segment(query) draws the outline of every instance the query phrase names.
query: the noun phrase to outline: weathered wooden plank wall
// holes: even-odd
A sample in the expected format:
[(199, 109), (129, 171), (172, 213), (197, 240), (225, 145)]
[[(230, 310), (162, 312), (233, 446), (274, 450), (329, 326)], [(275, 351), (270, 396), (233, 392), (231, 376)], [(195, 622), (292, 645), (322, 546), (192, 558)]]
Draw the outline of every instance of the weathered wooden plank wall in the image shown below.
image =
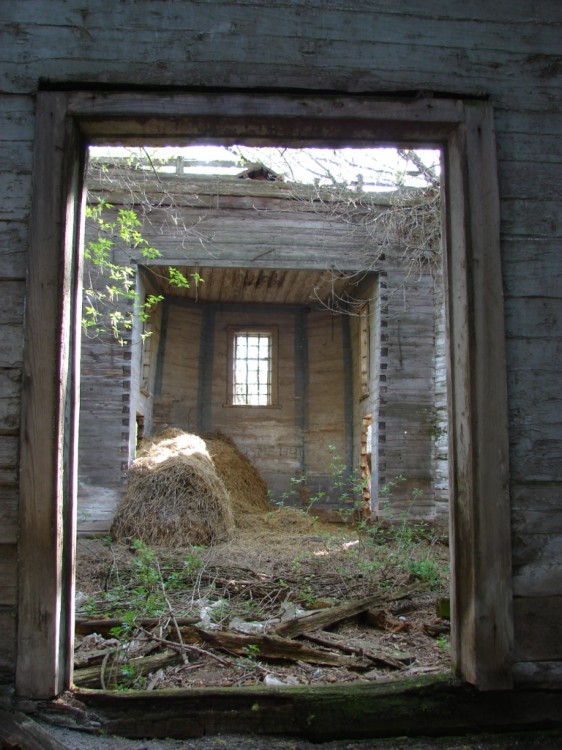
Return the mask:
[[(494, 106), (499, 158), (511, 449), (511, 485), (514, 520), (516, 675), (520, 680), (561, 684), (562, 638), (547, 653), (538, 654), (532, 646), (541, 642), (561, 610), (560, 602), (560, 501), (562, 481), (561, 393), (555, 373), (560, 369), (562, 300), (560, 289), (560, 124), (562, 8), (558, 0), (514, 0), (451, 2), (447, 0), (412, 0), (407, 7), (396, 0), (290, 0), (219, 0), (195, 4), (144, 1), (132, 3), (32, 0), (0, 6), (0, 167), (0, 281), (2, 291), (23, 288), (31, 197), (31, 159), (34, 118), (34, 97), (38, 85), (192, 87), (384, 93), (420, 91), (488, 97)], [(22, 339), (21, 316), (3, 304), (0, 314), (0, 364), (3, 384), (18, 382), (21, 370)], [(3, 438), (2, 487), (12, 499), (17, 491), (17, 438), (13, 427), (18, 394), (14, 394)], [(4, 675), (14, 668), (15, 610), (14, 602), (0, 606), (0, 666)], [(536, 613), (529, 636), (529, 609)], [(532, 590), (523, 582), (533, 580)]]
[(436, 464), (436, 445), (439, 438), (446, 443), (446, 400), (445, 369), (443, 359), (438, 363), (436, 316), (439, 312), (442, 319), (442, 282), (425, 269), (410, 269), (401, 262), (400, 253), (386, 252), (384, 287), (381, 291), (381, 321), (385, 339), (381, 347), (380, 385), (385, 389), (381, 392), (378, 414), (379, 437), (378, 466), (380, 487), (393, 484), (390, 497), (383, 495), (376, 508), (384, 515), (396, 516), (402, 513), (447, 525), (448, 516), (448, 484), (442, 475), (444, 463), (447, 472), (446, 451), (442, 453), (438, 468)]
[[(359, 468), (363, 417), (375, 414), (374, 452), (378, 457), (372, 486), (373, 508), (390, 518), (406, 513), (448, 523), (447, 461), (441, 458), (440, 503), (434, 508), (434, 433), (440, 423), (442, 442), (446, 444), (446, 432), (434, 406), (434, 379), (441, 377), (441, 411), (446, 421), (445, 361), (436, 372), (434, 317), (434, 295), (444, 293), (427, 268), (409, 269), (401, 247), (378, 247), (374, 217), (391, 203), (390, 194), (373, 195), (368, 236), (361, 217), (342, 216), (336, 193), (284, 182), (273, 183), (212, 176), (160, 175), (157, 181), (152, 171), (128, 170), (124, 164), (114, 164), (99, 174), (94, 163), (88, 183), (89, 200), (101, 197), (112, 205), (105, 218), (113, 219), (119, 207), (133, 204), (142, 222), (142, 236), (160, 251), (159, 263), (179, 264), (188, 278), (195, 266), (205, 281), (188, 298), (204, 302), (200, 310), (185, 305), (187, 292), (163, 283), (158, 291), (168, 294), (165, 332), (157, 354), (155, 341), (148, 341), (161, 374), (157, 387), (156, 430), (171, 424), (198, 433), (220, 428), (246, 449), (278, 498), (290, 489), (290, 479), (306, 471), (311, 496), (324, 491), (322, 503), (339, 504), (330, 465), (335, 457), (350, 470)], [(83, 352), (83, 381), (79, 513), (79, 532), (107, 526), (109, 490), (114, 492), (114, 507), (120, 491), (121, 464), (117, 452), (125, 449), (125, 435), (115, 413), (123, 411), (121, 422), (125, 428), (127, 403), (133, 424), (135, 411), (151, 417), (145, 395), (135, 401), (135, 387), (130, 388), (130, 401), (122, 404), (129, 391), (115, 379), (115, 367), (126, 351), (116, 344), (108, 348), (86, 340)], [(282, 365), (294, 394), (285, 393), (281, 412), (225, 408), (226, 394), (216, 392), (215, 382), (225, 391), (225, 351), (216, 345), (221, 317), (205, 301), (237, 303), (225, 309), (224, 320), (236, 324), (243, 302), (255, 303), (257, 299), (270, 303), (307, 305), (286, 318), (304, 347), (299, 362), (295, 352)], [(350, 277), (351, 293), (357, 300), (377, 298), (372, 274), (366, 278), (364, 268), (392, 269), (385, 273), (384, 314), (371, 315), (363, 344), (355, 308), (331, 315), (320, 303), (324, 287), (301, 269), (325, 269), (345, 263), (345, 269), (362, 271), (358, 278)], [(380, 508), (378, 486), (400, 475), (405, 476)], [(149, 285), (167, 277), (165, 267), (153, 266), (142, 274)], [(98, 520), (92, 504), (91, 485), (101, 486), (103, 496)], [(140, 359), (138, 351), (121, 363), (133, 378)], [(124, 247), (117, 252), (122, 263), (131, 264), (131, 253), (142, 263), (141, 253)], [(361, 356), (365, 357), (365, 378), (371, 382), (365, 395), (360, 391)], [(330, 289), (347, 281), (332, 272), (322, 284)], [(115, 422), (100, 445), (98, 430), (108, 420)], [(383, 384), (382, 421), (378, 420), (380, 380)], [(301, 407), (295, 420), (286, 408), (289, 402)], [(385, 331), (384, 357), (379, 350), (381, 325)], [(279, 424), (287, 422), (288, 434), (279, 434)], [(273, 263), (275, 276), (262, 276)], [(422, 491), (412, 506), (414, 487)], [(253, 276), (239, 265), (251, 264)], [(275, 424), (271, 434), (264, 434), (265, 427)], [(172, 201), (167, 209), (153, 208)], [(101, 381), (112, 378), (108, 389)]]

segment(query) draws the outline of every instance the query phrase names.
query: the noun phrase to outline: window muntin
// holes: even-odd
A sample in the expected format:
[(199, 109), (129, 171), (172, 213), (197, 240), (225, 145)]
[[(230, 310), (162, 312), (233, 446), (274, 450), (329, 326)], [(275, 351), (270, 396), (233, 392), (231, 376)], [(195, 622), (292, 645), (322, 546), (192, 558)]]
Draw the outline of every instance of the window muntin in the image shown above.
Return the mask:
[(229, 332), (229, 363), (228, 404), (235, 406), (274, 406), (276, 401), (275, 374), (275, 357), (276, 341), (275, 330), (268, 328), (247, 327), (249, 328), (232, 328)]

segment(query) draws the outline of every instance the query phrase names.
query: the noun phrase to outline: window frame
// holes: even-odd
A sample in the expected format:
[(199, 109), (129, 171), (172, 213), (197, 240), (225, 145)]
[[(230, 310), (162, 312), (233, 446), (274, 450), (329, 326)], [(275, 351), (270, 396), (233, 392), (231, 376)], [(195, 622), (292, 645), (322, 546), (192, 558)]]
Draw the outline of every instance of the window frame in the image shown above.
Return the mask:
[(180, 144), (185, 142), (350, 146), (405, 145), (442, 147), (444, 174), (444, 258), (447, 305), (449, 395), (452, 659), (458, 677), (485, 690), (512, 687), (513, 636), (511, 546), (508, 470), (509, 463), (503, 296), (499, 231), (499, 200), (492, 105), (487, 101), (432, 97), (391, 98), (368, 96), (204, 92), (200, 93), (42, 90), (37, 93), (28, 276), (26, 289), (20, 455), (20, 502), (16, 690), (19, 696), (42, 699), (56, 696), (71, 685), (72, 672), (79, 353), (79, 327), (84, 169), (88, 143)]
[[(257, 325), (240, 324), (227, 326), (227, 387), (226, 402), (227, 406), (235, 408), (262, 409), (270, 409), (279, 407), (278, 388), (279, 356), (278, 351), (278, 327), (261, 324)], [(270, 401), (266, 404), (235, 403), (233, 365), (234, 367), (234, 342), (237, 335), (253, 333), (270, 334)]]

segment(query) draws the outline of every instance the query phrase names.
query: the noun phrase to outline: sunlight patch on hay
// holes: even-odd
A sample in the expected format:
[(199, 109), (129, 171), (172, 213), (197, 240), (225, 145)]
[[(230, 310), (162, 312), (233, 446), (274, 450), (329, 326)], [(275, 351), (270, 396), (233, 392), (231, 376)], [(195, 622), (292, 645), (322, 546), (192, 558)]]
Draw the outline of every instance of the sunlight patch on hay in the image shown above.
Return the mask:
[(144, 440), (137, 458), (130, 467), (125, 495), (119, 507), (111, 528), (112, 537), (119, 542), (138, 538), (148, 545), (167, 545), (171, 546), (208, 545), (226, 541), (230, 538), (235, 525), (244, 526), (244, 519), (271, 511), (267, 495), (267, 486), (256, 470), (231, 439), (217, 432), (205, 438), (174, 428), (169, 428), (158, 435)]
[(149, 545), (185, 546), (190, 545), (207, 545), (227, 540), (231, 535), (234, 525), (230, 498), (224, 483), (217, 473), (202, 439), (184, 432), (169, 430), (146, 442), (137, 460), (131, 465), (125, 495), (112, 524), (111, 533), (115, 540), (139, 539)]

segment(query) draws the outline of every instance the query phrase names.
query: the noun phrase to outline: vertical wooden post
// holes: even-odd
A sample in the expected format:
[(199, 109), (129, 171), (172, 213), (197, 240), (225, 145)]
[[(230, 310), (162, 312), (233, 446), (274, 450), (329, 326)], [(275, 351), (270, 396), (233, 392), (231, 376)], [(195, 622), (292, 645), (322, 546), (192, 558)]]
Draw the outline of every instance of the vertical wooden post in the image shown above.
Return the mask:
[(451, 444), (450, 480), (451, 498), (451, 587), (453, 632), (452, 637), (453, 660), (461, 677), (483, 689), (509, 688), (512, 684), (511, 666), (513, 637), (512, 624), (510, 517), (508, 485), (507, 395), (505, 372), (503, 301), (499, 245), (499, 205), (491, 106), (483, 103), (465, 105), (465, 122), (450, 141), (447, 151), (446, 261), (450, 364), (449, 375), (449, 409)]
[(80, 156), (79, 136), (72, 121), (66, 118), (67, 98), (64, 93), (39, 93), (37, 99), (33, 184), (33, 194), (27, 287), (22, 397), (19, 556), (18, 646), (16, 672), (16, 688), (19, 695), (34, 698), (52, 697), (68, 686), (71, 674), (73, 617), (72, 587), (74, 556), (74, 521), (73, 494), (76, 480), (77, 372), (76, 322), (79, 305), (79, 269), (75, 254), (79, 232), (78, 222), (83, 160)]

